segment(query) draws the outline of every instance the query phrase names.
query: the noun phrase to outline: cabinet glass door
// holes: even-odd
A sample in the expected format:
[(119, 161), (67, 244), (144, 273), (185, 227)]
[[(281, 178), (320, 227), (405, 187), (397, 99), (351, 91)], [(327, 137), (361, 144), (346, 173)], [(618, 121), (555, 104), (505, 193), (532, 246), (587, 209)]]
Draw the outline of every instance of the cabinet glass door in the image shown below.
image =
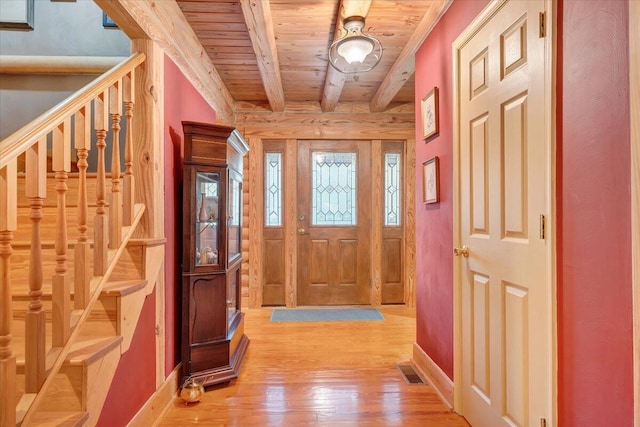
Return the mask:
[(228, 246), (228, 257), (229, 263), (241, 255), (242, 212), (241, 210), (242, 198), (242, 187), (241, 176), (233, 170), (229, 170), (229, 190), (228, 223), (228, 231), (229, 235)]
[(220, 262), (218, 255), (219, 231), (220, 211), (219, 206), (220, 174), (211, 172), (196, 172), (195, 187), (197, 205), (195, 223), (195, 266), (217, 266)]

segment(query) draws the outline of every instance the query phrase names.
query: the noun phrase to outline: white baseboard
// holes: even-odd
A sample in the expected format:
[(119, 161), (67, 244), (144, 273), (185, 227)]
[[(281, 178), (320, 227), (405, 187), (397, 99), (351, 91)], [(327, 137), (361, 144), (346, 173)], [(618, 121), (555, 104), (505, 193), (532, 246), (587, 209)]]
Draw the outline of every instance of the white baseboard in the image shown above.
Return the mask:
[(132, 418), (126, 427), (146, 427), (154, 425), (160, 420), (164, 413), (168, 410), (170, 405), (177, 393), (181, 367), (181, 362), (170, 374), (163, 383), (140, 409), (136, 415)]
[(442, 370), (424, 351), (417, 343), (413, 343), (413, 362), (415, 366), (424, 377), (428, 379), (430, 383), (443, 402), (449, 409), (453, 409), (453, 392), (454, 386), (453, 382)]

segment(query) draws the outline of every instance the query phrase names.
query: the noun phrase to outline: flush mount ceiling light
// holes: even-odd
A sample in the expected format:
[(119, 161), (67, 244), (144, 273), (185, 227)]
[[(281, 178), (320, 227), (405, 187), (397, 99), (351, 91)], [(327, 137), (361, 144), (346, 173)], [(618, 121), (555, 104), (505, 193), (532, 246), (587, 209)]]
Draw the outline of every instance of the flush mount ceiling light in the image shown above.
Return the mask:
[(346, 34), (332, 43), (329, 52), (329, 59), (332, 66), (341, 73), (348, 74), (356, 74), (369, 71), (375, 67), (381, 59), (382, 53), (382, 47), (380, 43), (376, 38), (362, 32), (365, 22), (364, 18), (360, 16), (352, 16), (345, 19), (343, 25)]

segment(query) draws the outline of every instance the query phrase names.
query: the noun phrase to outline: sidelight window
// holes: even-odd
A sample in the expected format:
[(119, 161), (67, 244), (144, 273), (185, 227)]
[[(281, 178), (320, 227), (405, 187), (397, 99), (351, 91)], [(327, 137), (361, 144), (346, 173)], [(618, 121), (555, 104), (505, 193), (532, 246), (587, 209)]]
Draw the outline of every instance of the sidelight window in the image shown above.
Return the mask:
[(282, 196), (283, 192), (282, 181), (282, 152), (265, 152), (265, 226), (282, 226), (283, 221), (282, 216)]
[(397, 226), (401, 225), (401, 153), (387, 152), (384, 156), (384, 226)]

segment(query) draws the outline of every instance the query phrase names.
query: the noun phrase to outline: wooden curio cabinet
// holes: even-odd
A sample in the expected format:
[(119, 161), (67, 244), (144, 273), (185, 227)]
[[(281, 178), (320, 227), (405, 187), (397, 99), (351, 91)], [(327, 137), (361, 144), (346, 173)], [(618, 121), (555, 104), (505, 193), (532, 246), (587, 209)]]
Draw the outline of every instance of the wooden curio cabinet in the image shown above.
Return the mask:
[(205, 386), (228, 381), (237, 376), (249, 343), (244, 331), (244, 316), (240, 309), (242, 206), (242, 181), (243, 159), (249, 147), (237, 130), (231, 127), (191, 122), (183, 122), (185, 146), (183, 186), (182, 325), (182, 366), (183, 382), (193, 378), (203, 382)]

